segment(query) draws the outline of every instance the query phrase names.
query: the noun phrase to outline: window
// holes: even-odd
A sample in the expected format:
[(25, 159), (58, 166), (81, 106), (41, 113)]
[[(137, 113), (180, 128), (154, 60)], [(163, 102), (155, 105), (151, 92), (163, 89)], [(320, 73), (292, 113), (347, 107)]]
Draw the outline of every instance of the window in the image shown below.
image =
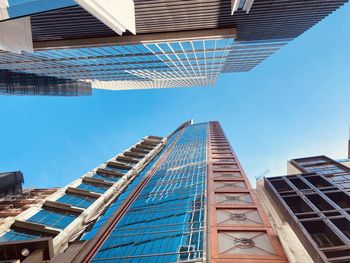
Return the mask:
[(320, 196), (318, 195), (307, 195), (306, 197), (311, 201), (313, 205), (317, 207), (320, 211), (335, 210), (335, 208), (330, 205), (327, 201)]
[(297, 162), (298, 164), (302, 166), (307, 166), (316, 165), (323, 164), (327, 162), (327, 160), (321, 159), (310, 159), (312, 160), (298, 161)]
[[(162, 162), (140, 193), (114, 228), (109, 236), (96, 253), (90, 262), (99, 262), (106, 261), (121, 262), (127, 258), (135, 262), (153, 262), (202, 261), (204, 244), (205, 206), (206, 177), (207, 173), (206, 157), (206, 139), (208, 124), (196, 124), (187, 128), (166, 156)], [(114, 208), (122, 201), (122, 195)], [(143, 178), (141, 174), (134, 182)], [(103, 218), (108, 219), (108, 211)]]
[(0, 242), (13, 241), (21, 240), (25, 240), (37, 238), (39, 237), (31, 234), (29, 234), (22, 232), (18, 232), (14, 230), (10, 230), (10, 231), (5, 233), (4, 235), (0, 236)]
[(278, 192), (288, 191), (292, 190), (291, 186), (284, 180), (282, 179), (278, 179), (280, 180), (270, 180), (270, 182)]
[(333, 245), (330, 239), (323, 233), (315, 233), (313, 234), (312, 235), (312, 236), (320, 248), (321, 247), (328, 247)]
[(305, 167), (305, 169), (309, 172), (318, 172), (324, 175), (328, 175), (345, 172), (347, 171), (343, 169), (334, 164), (328, 164), (326, 165), (321, 165)]
[(345, 182), (339, 185), (342, 187), (345, 188), (350, 188), (350, 182)]
[(318, 220), (316, 221), (306, 221), (302, 222), (302, 224), (307, 231), (311, 236), (320, 248), (334, 246), (340, 246), (345, 244), (343, 242), (324, 221), (320, 221)]
[(331, 219), (332, 223), (350, 240), (350, 221), (348, 219), (344, 218), (337, 218), (335, 219)]
[(43, 209), (28, 219), (26, 221), (36, 223), (55, 228), (62, 229), (63, 229), (69, 225), (76, 217), (76, 215), (71, 214), (68, 212), (62, 212), (62, 213), (44, 209)]
[(289, 207), (294, 213), (300, 213), (311, 212), (313, 211), (305, 201), (299, 196), (294, 196), (292, 197), (285, 197), (283, 198), (286, 203)]
[(72, 194), (67, 194), (67, 193), (57, 200), (57, 202), (63, 203), (82, 208), (86, 208), (90, 206), (96, 199), (89, 197), (85, 196), (81, 196)]
[(97, 193), (103, 194), (108, 188), (107, 186), (101, 185), (97, 185), (91, 184), (84, 182), (82, 183), (76, 188), (81, 189)]

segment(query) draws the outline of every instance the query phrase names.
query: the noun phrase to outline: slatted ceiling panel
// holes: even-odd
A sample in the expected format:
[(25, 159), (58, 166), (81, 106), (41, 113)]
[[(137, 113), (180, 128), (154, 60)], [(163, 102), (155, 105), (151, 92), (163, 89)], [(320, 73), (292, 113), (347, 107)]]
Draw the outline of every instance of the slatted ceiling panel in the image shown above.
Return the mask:
[[(143, 28), (142, 25), (151, 26), (157, 26), (160, 30), (164, 24), (165, 26), (170, 19), (174, 22), (173, 28), (181, 22), (177, 17), (188, 16), (192, 17), (191, 24), (187, 24), (188, 28), (194, 23), (201, 24), (202, 28), (208, 25), (223, 26), (231, 26), (236, 23), (238, 27), (251, 24), (257, 27), (265, 22), (270, 26), (273, 26), (270, 21), (279, 22), (281, 18), (288, 22), (295, 19), (294, 14), (297, 14), (296, 18), (303, 20), (306, 18), (312, 18), (314, 14), (318, 14), (317, 21), (328, 13), (328, 9), (333, 10), (345, 1), (335, 1), (327, 2), (318, 0), (316, 1), (284, 1), (280, 0), (278, 1), (256, 0), (249, 15), (244, 12), (238, 12), (233, 16), (230, 15), (230, 1), (147, 1), (147, 4), (139, 5), (139, 3), (144, 3), (144, 1), (139, 1), (135, 0), (137, 11), (137, 15), (142, 15), (142, 20), (137, 22), (139, 31), (147, 30), (147, 28)], [(156, 16), (154, 15), (156, 7), (155, 3), (162, 2), (161, 8), (157, 9)], [(198, 23), (199, 16), (201, 21), (206, 18), (206, 23)], [(305, 14), (300, 18), (300, 13)], [(326, 11), (322, 15), (322, 9)], [(282, 17), (277, 14), (282, 13)], [(287, 12), (288, 16), (283, 15)]]
[[(279, 7), (277, 10), (274, 5), (270, 8), (276, 11), (272, 12), (271, 10), (265, 10), (261, 14), (258, 6), (248, 15), (250, 20), (242, 21), (238, 21), (238, 25), (237, 30), (238, 30), (240, 39), (248, 40), (263, 39), (267, 37), (274, 38), (293, 38), (298, 36), (337, 8), (342, 3), (333, 1), (331, 5), (324, 2), (322, 3), (318, 2), (318, 4), (314, 1), (292, 1), (294, 6), (288, 5)], [(294, 2), (300, 2), (298, 7)]]
[(218, 27), (220, 20), (225, 17), (220, 18), (220, 16), (226, 16), (231, 14), (223, 11), (223, 6), (225, 1), (200, 1), (196, 0), (182, 1), (146, 1), (139, 1), (135, 1), (136, 16), (143, 19), (136, 19), (136, 23), (137, 27), (140, 32), (146, 32), (148, 27), (153, 27), (151, 29), (162, 30), (163, 25), (167, 27), (170, 26), (173, 30), (177, 28), (175, 27), (190, 28), (194, 26), (201, 28), (214, 27), (214, 28)]
[(57, 40), (62, 39), (74, 39), (94, 37), (99, 37), (114, 36), (117, 34), (112, 30), (110, 29), (97, 19), (79, 6), (77, 6), (31, 16), (31, 20), (33, 37), (33, 41)]
[[(238, 36), (240, 40), (255, 40), (279, 38), (295, 38), (342, 5), (347, 0), (255, 0), (249, 14), (239, 11), (231, 16), (231, 0), (134, 0), (135, 5), (137, 34), (203, 29), (234, 27), (238, 29)], [(51, 39), (70, 39), (94, 37), (115, 36), (114, 32), (79, 6), (68, 8), (31, 16), (34, 42)]]

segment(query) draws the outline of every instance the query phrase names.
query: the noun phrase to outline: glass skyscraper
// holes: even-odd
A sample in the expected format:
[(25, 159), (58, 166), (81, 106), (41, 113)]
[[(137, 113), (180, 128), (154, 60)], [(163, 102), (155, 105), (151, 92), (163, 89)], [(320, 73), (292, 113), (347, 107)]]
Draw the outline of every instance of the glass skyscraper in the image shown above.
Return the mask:
[[(280, 245), (255, 194), (246, 177), (237, 157), (228, 142), (218, 122), (197, 123), (186, 122), (167, 137), (148, 136), (128, 149), (99, 166), (46, 199), (40, 207), (36, 206), (29, 209), (15, 218), (9, 218), (0, 236), (4, 250), (0, 249), (0, 259), (12, 257), (29, 260), (42, 250), (41, 260), (50, 260), (54, 262), (246, 262), (247, 259), (279, 263), (288, 262)], [(24, 248), (28, 249), (28, 253), (23, 252)]]
[[(68, 96), (88, 95), (88, 86), (99, 89), (120, 90), (204, 86), (214, 86), (221, 73), (247, 72), (348, 1), (346, 0), (333, 0), (329, 1), (317, 0), (308, 1), (300, 0), (293, 1), (277, 0), (200, 0), (189, 1), (137, 0), (120, 0), (116, 1), (98, 0), (9, 0), (0, 2), (0, 72), (8, 71), (17, 76), (22, 75), (22, 79), (29, 76), (39, 81), (17, 82), (6, 79), (0, 73), (0, 83), (4, 83), (0, 93), (15, 94)], [(73, 90), (66, 88), (53, 91), (57, 81), (73, 86)], [(46, 83), (48, 78), (52, 87), (46, 89), (38, 84), (36, 89), (31, 86), (36, 83)], [(77, 84), (86, 88), (80, 92), (74, 92)]]
[(209, 39), (202, 40), (190, 37), (183, 41), (158, 41), (154, 40), (150, 43), (122, 45), (118, 44), (86, 48), (71, 48), (55, 50), (44, 50), (33, 53), (14, 54), (10, 53), (0, 54), (0, 62), (2, 68), (16, 72), (48, 76), (55, 78), (78, 80), (82, 79), (87, 80), (90, 85), (103, 87), (107, 89), (111, 88), (126, 89), (148, 88), (155, 87), (184, 87), (213, 85), (222, 70), (227, 56), (232, 47), (233, 39), (233, 34), (230, 35), (230, 31), (222, 31), (222, 36), (213, 36)]
[(90, 261), (95, 262), (101, 262), (101, 260), (121, 260), (133, 262), (174, 262), (184, 260), (203, 259), (204, 243), (205, 210), (206, 204), (205, 196), (206, 186), (206, 138), (207, 124), (196, 124), (174, 135), (176, 140), (167, 150), (158, 166), (152, 175), (147, 178), (143, 187), (115, 226), (106, 240), (96, 251)]
[[(218, 122), (194, 123), (188, 120), (166, 137), (147, 136), (117, 155), (78, 178), (68, 185), (51, 192), (31, 203), (23, 196), (15, 200), (20, 209), (16, 213), (10, 206), (0, 212), (0, 260), (20, 260), (24, 262), (152, 262), (204, 262), (227, 263), (231, 262), (250, 263), (254, 262), (275, 263), (349, 262), (350, 236), (350, 163), (349, 159), (337, 161), (325, 156), (318, 156), (294, 159), (288, 162), (288, 175), (265, 178), (257, 181), (257, 189), (252, 188), (242, 166)], [(0, 205), (9, 205), (8, 200), (2, 199)]]

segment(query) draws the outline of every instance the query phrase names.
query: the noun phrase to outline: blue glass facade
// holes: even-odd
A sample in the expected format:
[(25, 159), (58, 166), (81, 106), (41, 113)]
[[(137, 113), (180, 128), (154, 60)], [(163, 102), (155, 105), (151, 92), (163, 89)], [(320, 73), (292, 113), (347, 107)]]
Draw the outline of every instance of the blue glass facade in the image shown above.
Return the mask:
[[(92, 80), (93, 87), (102, 88), (109, 83), (114, 88), (120, 89), (151, 85), (151, 87), (169, 87), (200, 86), (213, 85), (221, 72), (234, 41), (231, 35), (226, 37), (203, 40), (173, 41), (167, 43), (160, 41), (148, 44), (119, 45), (84, 48), (76, 48), (36, 51), (32, 54), (24, 52), (20, 55), (8, 54), (1, 54), (0, 61), (4, 68), (14, 72), (19, 72), (31, 74), (38, 74), (52, 77), (75, 80)], [(120, 88), (118, 82), (123, 82)]]
[(10, 231), (6, 233), (2, 236), (0, 236), (0, 242), (13, 241), (26, 240), (36, 238), (38, 238), (39, 237), (31, 234), (30, 234), (19, 232), (18, 232), (14, 230), (10, 230)]
[(114, 228), (110, 235), (105, 241), (94, 256), (92, 262), (147, 262), (169, 262), (195, 260), (202, 260), (203, 252), (205, 205), (206, 178), (207, 174), (206, 149), (206, 140), (208, 124), (196, 124), (188, 127), (175, 144), (156, 171)]
[(144, 176), (153, 166), (159, 159), (162, 155), (169, 147), (178, 134), (178, 132), (177, 132), (169, 139), (167, 144), (159, 154), (153, 159), (124, 191), (109, 207), (105, 212), (97, 221), (91, 229), (91, 230), (84, 235), (82, 239), (84, 240), (88, 240), (92, 239), (99, 230), (108, 219), (119, 207), (125, 199), (141, 180)]
[(59, 198), (57, 201), (58, 202), (71, 205), (82, 208), (86, 208), (90, 206), (96, 199), (90, 197), (71, 194), (66, 193), (66, 194)]
[[(111, 204), (83, 237), (82, 240), (92, 240), (109, 218), (117, 214), (123, 203), (129, 198), (133, 191), (139, 188), (142, 181), (147, 178), (146, 182), (134, 201), (122, 216), (110, 235), (98, 249), (92, 261), (135, 262), (163, 262), (197, 260), (202, 260), (203, 255), (206, 179), (207, 175), (206, 160), (206, 140), (208, 124), (199, 124), (188, 126), (183, 126), (171, 135), (164, 147), (128, 186)], [(79, 212), (64, 210), (64, 208), (52, 209), (47, 206), (44, 206), (31, 217), (20, 220), (35, 223), (61, 230), (66, 229), (79, 216)], [(85, 209), (94, 203), (98, 197), (81, 191), (68, 191), (54, 201), (58, 203), (66, 204)], [(40, 236), (19, 231), (15, 228), (1, 234), (0, 241), (35, 239)], [(94, 182), (84, 181), (72, 188), (82, 189), (102, 194), (108, 190), (109, 186)], [(117, 182), (120, 178), (103, 174), (103, 169), (98, 173), (93, 174), (92, 178), (113, 182)], [(124, 162), (123, 158), (116, 158), (114, 162)], [(119, 169), (125, 173), (129, 170)]]
[(84, 182), (82, 183), (78, 186), (76, 188), (89, 191), (102, 194), (108, 189), (108, 187), (103, 185), (97, 185), (89, 184)]
[(71, 214), (68, 212), (63, 212), (61, 213), (49, 210), (43, 209), (40, 210), (40, 211), (28, 219), (26, 221), (40, 224), (59, 229), (63, 229), (69, 225), (76, 217), (76, 215)]

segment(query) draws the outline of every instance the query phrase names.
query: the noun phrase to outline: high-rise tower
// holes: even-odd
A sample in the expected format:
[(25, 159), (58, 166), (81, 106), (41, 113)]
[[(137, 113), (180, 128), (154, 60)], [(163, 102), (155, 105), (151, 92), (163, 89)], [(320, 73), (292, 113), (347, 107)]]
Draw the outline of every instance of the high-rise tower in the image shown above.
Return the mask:
[[(16, 254), (29, 262), (35, 256), (41, 255), (41, 260), (49, 259), (55, 262), (221, 262), (270, 262), (277, 263), (288, 262), (260, 204), (244, 173), (243, 169), (225, 136), (218, 122), (198, 123), (186, 122), (167, 137), (148, 136), (138, 143), (55, 193), (46, 200), (41, 207), (34, 207), (16, 217), (0, 237), (7, 247), (12, 247), (12, 255)], [(10, 254), (5, 251), (0, 251), (0, 258)]]
[[(9, 82), (0, 87), (0, 93), (14, 94), (83, 95), (91, 94), (89, 88), (117, 90), (136, 89), (205, 86), (213, 86), (221, 73), (245, 72), (250, 70), (348, 1), (346, 0), (292, 0), (193, 0), (189, 1), (167, 0), (120, 0), (116, 1), (98, 0), (29, 0), (23, 1), (9, 0), (0, 2), (0, 51), (0, 79), (0, 83)], [(54, 89), (58, 82), (63, 88), (72, 85), (74, 89)], [(41, 83), (40, 78), (51, 86), (46, 91)], [(15, 82), (13, 78), (7, 79), (7, 75), (16, 76), (23, 81)], [(27, 83), (23, 79), (29, 76), (33, 79)], [(37, 82), (39, 91), (31, 88)]]

